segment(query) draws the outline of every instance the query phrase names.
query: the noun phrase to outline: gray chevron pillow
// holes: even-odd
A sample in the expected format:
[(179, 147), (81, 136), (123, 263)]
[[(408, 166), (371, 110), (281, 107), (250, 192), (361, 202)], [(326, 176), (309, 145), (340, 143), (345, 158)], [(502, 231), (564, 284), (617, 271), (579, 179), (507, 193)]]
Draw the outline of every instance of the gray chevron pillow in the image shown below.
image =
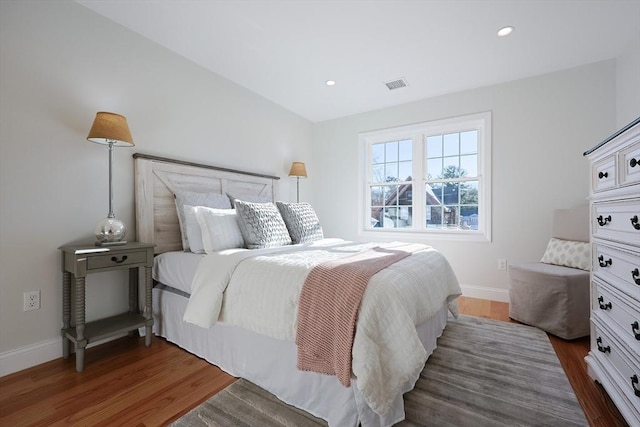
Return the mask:
[(316, 241), (324, 238), (323, 231), (313, 207), (308, 203), (294, 203), (276, 202), (278, 208), (282, 216), (294, 244)]
[(246, 247), (250, 249), (256, 249), (283, 246), (291, 244), (291, 240), (288, 230), (278, 209), (273, 203), (253, 203), (235, 199), (235, 205), (238, 222)]

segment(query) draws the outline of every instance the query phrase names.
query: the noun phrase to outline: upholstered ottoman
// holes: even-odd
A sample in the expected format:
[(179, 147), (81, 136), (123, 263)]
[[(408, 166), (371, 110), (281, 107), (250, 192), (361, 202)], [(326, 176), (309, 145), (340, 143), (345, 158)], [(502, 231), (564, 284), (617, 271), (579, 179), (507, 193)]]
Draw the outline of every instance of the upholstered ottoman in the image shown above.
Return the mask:
[(590, 334), (589, 318), (590, 314), (590, 276), (589, 271), (544, 263), (535, 262), (510, 265), (509, 269), (510, 283), (510, 297), (509, 316), (513, 319), (528, 325), (534, 326), (559, 337), (566, 339), (573, 339), (585, 336)]

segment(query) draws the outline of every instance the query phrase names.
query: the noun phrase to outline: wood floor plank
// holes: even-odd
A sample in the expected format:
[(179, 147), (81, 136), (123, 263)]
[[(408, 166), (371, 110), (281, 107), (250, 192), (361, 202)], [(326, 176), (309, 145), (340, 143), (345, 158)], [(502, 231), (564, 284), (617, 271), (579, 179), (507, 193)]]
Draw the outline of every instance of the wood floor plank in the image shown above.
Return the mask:
[[(155, 338), (151, 347), (144, 347), (144, 339), (127, 337), (87, 350), (85, 371), (79, 374), (75, 370), (75, 360), (73, 356), (67, 360), (59, 359), (10, 375), (0, 378), (0, 426), (66, 426), (70, 425), (123, 426), (154, 426), (165, 425), (178, 418), (234, 381), (233, 377), (201, 359), (160, 338)], [(551, 341), (580, 403), (592, 427), (616, 427), (625, 425), (623, 419), (602, 388), (588, 377), (584, 357), (590, 348), (588, 339), (569, 341), (550, 336)], [(460, 313), (510, 322), (508, 315), (508, 303), (461, 297), (459, 301)]]

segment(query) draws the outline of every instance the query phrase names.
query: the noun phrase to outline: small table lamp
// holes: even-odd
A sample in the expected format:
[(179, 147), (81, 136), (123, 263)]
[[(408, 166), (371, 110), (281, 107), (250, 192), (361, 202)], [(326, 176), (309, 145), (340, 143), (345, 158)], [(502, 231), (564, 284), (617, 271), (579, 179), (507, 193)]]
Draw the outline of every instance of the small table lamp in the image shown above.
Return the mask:
[(291, 177), (297, 177), (297, 202), (299, 202), (299, 180), (302, 176), (302, 178), (307, 178), (307, 174), (305, 164), (302, 162), (293, 162), (288, 175)]
[(107, 112), (98, 112), (87, 137), (88, 141), (96, 143), (108, 145), (109, 155), (109, 212), (106, 218), (99, 222), (95, 229), (95, 233), (97, 240), (95, 244), (99, 246), (114, 245), (122, 245), (127, 243), (123, 240), (126, 234), (126, 227), (123, 222), (115, 218), (113, 210), (112, 169), (113, 155), (113, 149), (120, 146), (129, 147), (135, 145), (132, 138), (127, 122), (126, 117), (118, 114)]

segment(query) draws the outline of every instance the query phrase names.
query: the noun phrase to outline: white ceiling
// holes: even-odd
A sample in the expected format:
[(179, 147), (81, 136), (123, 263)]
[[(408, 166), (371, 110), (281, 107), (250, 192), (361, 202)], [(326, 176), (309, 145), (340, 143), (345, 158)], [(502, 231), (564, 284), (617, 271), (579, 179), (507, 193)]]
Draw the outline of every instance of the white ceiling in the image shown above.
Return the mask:
[[(440, 95), (532, 76), (619, 56), (640, 48), (640, 0), (287, 0), (76, 0), (81, 4), (228, 79), (314, 122), (340, 117)], [(408, 81), (408, 87), (389, 91), (383, 83), (401, 77)], [(502, 39), (496, 36), (497, 29), (507, 25), (516, 26), (513, 34)], [(332, 88), (324, 84), (329, 78), (338, 82)]]

